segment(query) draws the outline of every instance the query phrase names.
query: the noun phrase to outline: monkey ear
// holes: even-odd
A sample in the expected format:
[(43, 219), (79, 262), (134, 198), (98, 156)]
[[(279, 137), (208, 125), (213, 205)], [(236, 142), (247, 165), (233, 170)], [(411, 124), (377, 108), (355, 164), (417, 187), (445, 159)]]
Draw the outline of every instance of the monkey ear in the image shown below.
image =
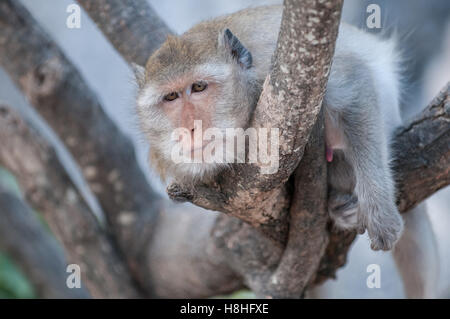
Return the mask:
[(232, 58), (236, 60), (243, 69), (249, 69), (252, 65), (252, 56), (249, 50), (245, 48), (243, 44), (239, 40), (229, 29), (224, 29), (226, 30), (222, 31), (219, 37), (219, 46), (223, 46), (226, 51), (230, 54)]
[(145, 68), (133, 62), (132, 61), (131, 65), (136, 81), (139, 87), (139, 88), (143, 88), (143, 87), (145, 83)]

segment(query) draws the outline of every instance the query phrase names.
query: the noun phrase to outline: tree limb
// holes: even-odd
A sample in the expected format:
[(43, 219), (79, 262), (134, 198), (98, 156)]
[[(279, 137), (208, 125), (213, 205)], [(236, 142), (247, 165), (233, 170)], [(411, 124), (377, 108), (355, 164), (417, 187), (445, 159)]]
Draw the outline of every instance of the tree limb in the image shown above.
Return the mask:
[(0, 185), (0, 250), (4, 252), (16, 262), (32, 284), (37, 294), (41, 298), (89, 298), (89, 293), (83, 286), (79, 289), (69, 289), (66, 284), (66, 279), (69, 274), (66, 271), (67, 262), (62, 251), (55, 240), (51, 236), (43, 227), (30, 208), (16, 196), (10, 193)]
[[(53, 148), (33, 126), (32, 122), (26, 122), (8, 108), (0, 105), (0, 140), (4, 141), (0, 148), (0, 163), (15, 175), (27, 199), (35, 209), (41, 212), (53, 232), (63, 245), (67, 254), (68, 262), (77, 264), (81, 267), (83, 280), (92, 296), (102, 298), (123, 298), (136, 297), (140, 296), (132, 281), (109, 236), (98, 226), (97, 221), (61, 164)], [(37, 233), (44, 241), (43, 246), (47, 240), (42, 234)], [(53, 262), (58, 262), (57, 258)]]
[(429, 196), (450, 183), (450, 81), (431, 102), (427, 108), (418, 116), (414, 118), (408, 123), (398, 130), (395, 141), (396, 159), (394, 166), (396, 173), (398, 193), (398, 205), (400, 211), (405, 212), (411, 209)]
[(8, 43), (8, 45), (0, 45), (0, 63), (31, 103), (64, 142), (79, 165), (89, 185), (97, 197), (117, 242), (127, 259), (128, 264), (141, 285), (149, 291), (151, 287), (148, 266), (144, 263), (146, 247), (150, 241), (156, 219), (162, 204), (160, 198), (150, 187), (136, 160), (133, 146), (128, 137), (124, 135), (105, 113), (97, 97), (87, 85), (79, 72), (20, 3), (12, 0), (0, 1), (0, 43)]
[(287, 244), (276, 270), (271, 276), (269, 285), (266, 289), (271, 297), (284, 298), (302, 297), (306, 287), (315, 276), (320, 262), (328, 243), (328, 233), (326, 228), (328, 221), (327, 204), (327, 184), (326, 163), (324, 155), (325, 143), (323, 125), (323, 111), (312, 131), (302, 159), (294, 174), (295, 182), (292, 204), (290, 208), (290, 228)]
[(171, 32), (167, 25), (163, 22), (146, 1), (138, 0), (99, 0), (95, 1), (87, 0), (77, 0), (83, 7), (107, 38), (109, 38), (114, 46), (127, 61), (129, 63), (133, 62), (144, 66), (150, 54), (160, 46)]
[(231, 267), (244, 278), (246, 285), (260, 297), (279, 298), (298, 298), (302, 296), (305, 288), (314, 277), (328, 241), (328, 234), (326, 230), (328, 219), (326, 208), (327, 191), (325, 158), (323, 156), (324, 149), (323, 128), (323, 116), (321, 116), (314, 127), (309, 141), (305, 149), (305, 155), (295, 173), (294, 196), (289, 212), (290, 218), (290, 224), (287, 243), (285, 247), (275, 242), (244, 222), (223, 214), (214, 229), (212, 237), (215, 241), (215, 245), (221, 249)]

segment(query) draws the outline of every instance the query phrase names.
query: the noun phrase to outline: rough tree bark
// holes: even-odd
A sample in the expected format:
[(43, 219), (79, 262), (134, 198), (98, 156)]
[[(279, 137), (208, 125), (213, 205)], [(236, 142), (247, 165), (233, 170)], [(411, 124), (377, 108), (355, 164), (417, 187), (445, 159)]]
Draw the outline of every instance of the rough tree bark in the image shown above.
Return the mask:
[[(128, 63), (136, 63), (140, 65), (145, 65), (149, 55), (159, 47), (165, 40), (167, 35), (171, 33), (170, 29), (166, 25), (145, 1), (127, 0), (81, 0), (78, 1), (89, 14), (94, 21), (109, 39), (120, 54), (125, 58)], [(128, 39), (123, 42), (122, 39)]]
[[(83, 281), (92, 296), (102, 298), (114, 298), (139, 297), (138, 292), (108, 233), (99, 227), (97, 221), (61, 164), (54, 149), (41, 135), (31, 122), (27, 122), (8, 108), (0, 105), (0, 139), (2, 143), (0, 149), (0, 164), (9, 170), (15, 175), (28, 202), (43, 215), (52, 231), (61, 242), (67, 255), (67, 264), (77, 264), (81, 267)], [(64, 285), (65, 290), (69, 290), (65, 284), (67, 273), (65, 273), (61, 281), (52, 284)], [(8, 223), (2, 216), (1, 224)], [(22, 243), (26, 247), (30, 244)], [(71, 294), (67, 292), (61, 296)], [(7, 234), (1, 232), (2, 236)]]
[(400, 211), (404, 212), (409, 210), (424, 200), (433, 193), (450, 184), (450, 144), (449, 140), (450, 132), (450, 81), (430, 103), (428, 107), (418, 116), (412, 119), (408, 123), (398, 130), (395, 141), (396, 157), (395, 167), (398, 191), (398, 204)]
[(124, 135), (105, 113), (96, 95), (87, 85), (81, 75), (58, 47), (19, 2), (7, 0), (0, 2), (0, 63), (32, 104), (47, 122), (58, 134), (78, 163), (89, 185), (97, 197), (116, 240), (127, 260), (132, 272), (145, 289), (150, 290), (149, 283), (148, 266), (144, 264), (146, 250), (142, 248), (147, 246), (153, 232), (153, 227), (161, 205), (161, 199), (150, 187), (136, 160), (133, 146), (128, 137)]
[(83, 287), (80, 289), (68, 289), (65, 283), (67, 276), (66, 269), (67, 263), (62, 250), (52, 236), (44, 230), (41, 224), (27, 204), (17, 197), (9, 192), (0, 185), (0, 212), (1, 216), (0, 225), (0, 250), (12, 258), (21, 269), (33, 285), (37, 295), (41, 298), (85, 298), (89, 297), (88, 291)]
[[(10, 45), (0, 47), (0, 62), (36, 108), (62, 138), (78, 162), (96, 194), (107, 216), (115, 239), (126, 256), (134, 277), (155, 297), (207, 297), (248, 286), (260, 296), (275, 297), (300, 297), (307, 285), (333, 276), (336, 269), (344, 264), (347, 250), (356, 235), (352, 233), (335, 233), (326, 223), (326, 167), (323, 154), (322, 121), (317, 121), (336, 37), (341, 5), (340, 1), (286, 0), (281, 31), (273, 71), (267, 79), (252, 125), (256, 127), (281, 127), (280, 171), (274, 175), (260, 175), (258, 166), (237, 166), (210, 185), (200, 184), (192, 188), (173, 184), (168, 190), (173, 198), (192, 201), (197, 205), (224, 213), (203, 212), (196, 209), (185, 213), (185, 207), (168, 205), (150, 190), (136, 164), (130, 144), (103, 112), (99, 103), (76, 70), (20, 5), (6, 0), (0, 3), (0, 44), (9, 41)], [(422, 188), (419, 199), (423, 199), (450, 182), (448, 176), (450, 140), (448, 124), (449, 113), (448, 86), (427, 112), (419, 115), (416, 121), (399, 132), (397, 139), (401, 143), (420, 140), (425, 147), (406, 147), (396, 164), (395, 169), (400, 179), (410, 179), (409, 183), (400, 184), (399, 208), (403, 211), (417, 203), (417, 199), (402, 195)], [(122, 3), (115, 1), (100, 1), (98, 5), (89, 5), (87, 1), (79, 0), (90, 15), (127, 61), (142, 64), (148, 53), (161, 43), (160, 30), (153, 39), (151, 28), (145, 29), (145, 53), (134, 51), (136, 40), (142, 37), (142, 26), (150, 25), (142, 17), (155, 16), (150, 7), (140, 1), (127, 0), (127, 14), (121, 14)], [(423, 160), (409, 167), (427, 178), (423, 182), (416, 181), (406, 168), (412, 155)], [(120, 187), (108, 180), (114, 170), (119, 171)], [(159, 19), (155, 26), (164, 33), (169, 31)], [(299, 64), (304, 72), (294, 71)], [(111, 21), (121, 21), (117, 27)]]

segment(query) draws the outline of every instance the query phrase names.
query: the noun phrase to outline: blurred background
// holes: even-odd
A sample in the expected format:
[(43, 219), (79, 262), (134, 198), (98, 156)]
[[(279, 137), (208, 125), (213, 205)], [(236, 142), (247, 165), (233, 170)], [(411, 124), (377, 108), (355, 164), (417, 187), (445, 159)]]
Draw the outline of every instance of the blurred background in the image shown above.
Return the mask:
[[(394, 33), (399, 37), (405, 60), (405, 97), (403, 108), (406, 117), (422, 109), (450, 79), (450, 0), (380, 1), (345, 0), (343, 19), (359, 26), (364, 26), (367, 3), (379, 3), (381, 8), (382, 28), (371, 32), (378, 32), (382, 36), (389, 36)], [(134, 89), (132, 73), (127, 64), (116, 52), (86, 14), (82, 13), (80, 30), (66, 28), (66, 7), (75, 1), (67, 0), (20, 0), (63, 50), (81, 72), (90, 87), (94, 89), (111, 117), (133, 140), (140, 163), (151, 184), (165, 196), (164, 188), (146, 165), (148, 147), (138, 131), (134, 111)], [(390, 252), (375, 252), (369, 249), (368, 238), (360, 236), (351, 249), (348, 264), (338, 272), (336, 280), (329, 280), (320, 289), (322, 297), (333, 298), (403, 298), (402, 285)], [(199, 21), (239, 10), (246, 7), (281, 3), (281, 0), (147, 0), (175, 33), (183, 32)], [(447, 186), (427, 201), (430, 216), (438, 242), (441, 261), (439, 296), (450, 297), (450, 212), (450, 190)], [(0, 298), (34, 298), (33, 288), (10, 259), (0, 251)], [(38, 118), (22, 95), (14, 86), (4, 71), (0, 67), (0, 101), (18, 108), (29, 116)], [(41, 123), (41, 127), (52, 140), (76, 182), (83, 188), (83, 179), (65, 150), (45, 124)], [(366, 287), (367, 264), (377, 264), (381, 266), (382, 286), (378, 289), (370, 289)], [(0, 182), (20, 193), (12, 175), (0, 168)], [(85, 195), (89, 198), (91, 207), (98, 207), (90, 193), (84, 188)]]

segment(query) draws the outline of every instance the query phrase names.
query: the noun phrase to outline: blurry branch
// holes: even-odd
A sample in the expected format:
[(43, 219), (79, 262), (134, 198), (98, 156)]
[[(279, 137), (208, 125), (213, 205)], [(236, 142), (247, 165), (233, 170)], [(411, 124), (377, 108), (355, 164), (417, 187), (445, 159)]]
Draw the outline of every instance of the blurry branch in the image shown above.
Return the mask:
[[(138, 294), (123, 262), (120, 258), (108, 235), (98, 226), (97, 221), (61, 164), (53, 148), (33, 126), (31, 122), (26, 122), (10, 109), (4, 106), (0, 106), (0, 140), (3, 141), (0, 150), (0, 163), (15, 175), (29, 203), (42, 214), (52, 231), (61, 242), (65, 250), (69, 264), (75, 263), (81, 267), (81, 275), (86, 286), (92, 296), (103, 298), (118, 298), (137, 297)], [(25, 249), (29, 244), (22, 240), (15, 243)], [(43, 254), (36, 262), (45, 257), (53, 258), (49, 255)], [(8, 236), (8, 233), (0, 232), (2, 237)], [(41, 234), (37, 234), (45, 240), (43, 244), (48, 240)]]
[(5, 190), (0, 184), (0, 251), (4, 252), (15, 261), (33, 285), (39, 298), (90, 298), (89, 294), (83, 287), (80, 289), (69, 289), (66, 285), (66, 281), (68, 274), (66, 271), (67, 264), (63, 252), (55, 240), (43, 227), (30, 208), (16, 196)]
[[(244, 287), (245, 283), (243, 279), (244, 273), (236, 262), (241, 260), (258, 262), (252, 256), (239, 248), (245, 244), (252, 253), (258, 249), (245, 237), (246, 231), (258, 239), (265, 239), (255, 229), (237, 219), (215, 212), (207, 212), (194, 206), (171, 204), (160, 215), (153, 239), (149, 246), (148, 262), (153, 274), (152, 282), (155, 295), (162, 298), (205, 298), (233, 292)], [(277, 252), (269, 248), (265, 252), (266, 256)], [(258, 271), (257, 265), (253, 264), (254, 271)], [(270, 244), (270, 240), (265, 240)]]
[(78, 0), (88, 14), (123, 57), (127, 60), (128, 63), (133, 62), (144, 66), (151, 53), (157, 49), (165, 40), (167, 35), (171, 32), (165, 23), (163, 22), (146, 1), (138, 0)]
[(136, 160), (134, 148), (129, 138), (123, 134), (104, 111), (97, 96), (87, 85), (79, 72), (27, 11), (18, 1), (2, 0), (0, 4), (0, 63), (35, 108), (59, 136), (68, 148), (80, 167), (89, 185), (97, 197), (119, 246), (127, 259), (128, 265), (141, 285), (149, 289), (150, 283), (146, 261), (147, 246), (150, 241), (156, 217), (160, 209), (160, 198), (150, 187)]

